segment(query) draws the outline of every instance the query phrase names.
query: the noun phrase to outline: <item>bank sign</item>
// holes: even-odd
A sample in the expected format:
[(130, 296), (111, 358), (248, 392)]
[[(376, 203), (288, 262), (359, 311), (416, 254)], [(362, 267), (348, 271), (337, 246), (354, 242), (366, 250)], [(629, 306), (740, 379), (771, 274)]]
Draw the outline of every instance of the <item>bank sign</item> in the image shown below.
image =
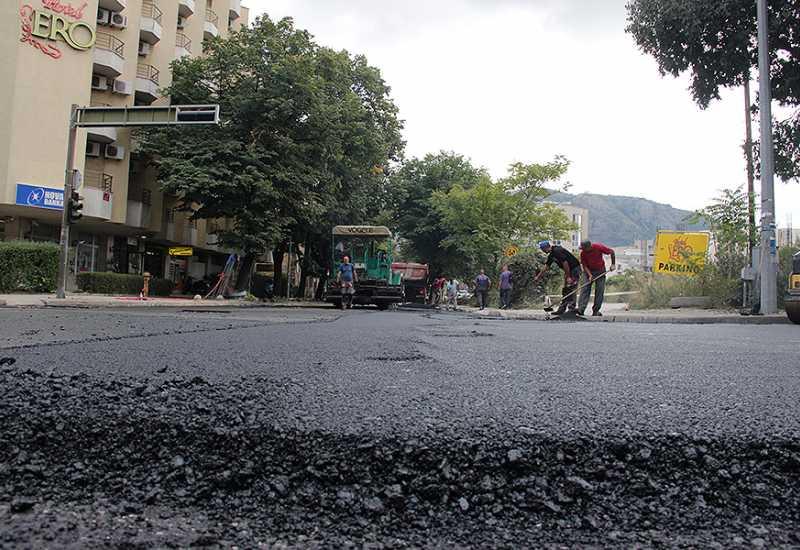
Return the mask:
[(63, 210), (64, 196), (64, 190), (18, 183), (16, 190), (16, 205), (56, 210)]
[(25, 3), (19, 10), (22, 36), (19, 41), (26, 43), (52, 58), (57, 59), (62, 58), (62, 53), (59, 47), (59, 43), (66, 43), (70, 48), (80, 51), (89, 50), (96, 42), (96, 32), (94, 26), (82, 20), (88, 3), (77, 5), (63, 3), (59, 0), (41, 0), (41, 9)]

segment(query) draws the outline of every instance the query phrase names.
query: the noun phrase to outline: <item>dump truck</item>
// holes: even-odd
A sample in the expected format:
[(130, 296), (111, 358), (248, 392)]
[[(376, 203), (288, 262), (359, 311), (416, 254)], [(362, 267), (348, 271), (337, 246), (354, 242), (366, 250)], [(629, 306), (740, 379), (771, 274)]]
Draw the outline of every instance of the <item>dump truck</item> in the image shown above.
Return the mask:
[(789, 279), (787, 292), (785, 298), (785, 309), (788, 317), (794, 324), (800, 324), (800, 251), (793, 256), (792, 271)]
[(403, 283), (406, 302), (426, 304), (428, 296), (428, 287), (429, 269), (427, 264), (400, 262), (395, 262), (392, 265), (392, 271), (401, 273), (403, 277)]
[(381, 226), (353, 225), (346, 226), (335, 226), (332, 231), (331, 271), (325, 290), (325, 301), (341, 308), (342, 302), (341, 286), (337, 280), (337, 275), (344, 256), (348, 256), (355, 269), (357, 279), (355, 283), (352, 304), (363, 305), (374, 305), (381, 309), (387, 309), (390, 305), (404, 302), (403, 274), (392, 270), (392, 261), (395, 244), (392, 233), (387, 227)]

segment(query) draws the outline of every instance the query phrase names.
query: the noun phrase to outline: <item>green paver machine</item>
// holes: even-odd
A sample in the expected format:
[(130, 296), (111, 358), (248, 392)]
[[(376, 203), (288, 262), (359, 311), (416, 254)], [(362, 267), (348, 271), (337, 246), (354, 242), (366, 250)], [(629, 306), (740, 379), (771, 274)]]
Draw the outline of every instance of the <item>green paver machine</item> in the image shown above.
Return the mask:
[(335, 226), (332, 232), (331, 274), (326, 289), (325, 300), (339, 307), (342, 301), (341, 289), (336, 279), (344, 256), (349, 256), (357, 275), (357, 281), (354, 286), (353, 304), (374, 304), (380, 309), (387, 309), (392, 303), (402, 303), (404, 299), (402, 273), (392, 270), (394, 243), (392, 233), (386, 226)]

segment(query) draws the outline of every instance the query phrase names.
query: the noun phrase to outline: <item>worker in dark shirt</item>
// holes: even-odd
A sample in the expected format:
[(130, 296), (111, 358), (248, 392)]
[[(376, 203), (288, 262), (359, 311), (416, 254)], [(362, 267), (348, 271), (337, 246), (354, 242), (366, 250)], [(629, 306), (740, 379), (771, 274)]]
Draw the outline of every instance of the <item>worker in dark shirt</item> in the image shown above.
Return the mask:
[[(616, 267), (616, 260), (615, 251), (601, 243), (593, 243), (589, 240), (584, 240), (581, 244), (580, 261), (587, 280), (581, 289), (578, 305), (578, 314), (583, 315), (588, 304), (593, 284), (595, 288), (595, 296), (592, 316), (602, 316), (601, 309), (603, 303), (607, 271), (615, 271)], [(611, 266), (606, 270), (604, 255), (611, 255)]]
[(575, 291), (577, 287), (581, 272), (581, 265), (577, 258), (569, 251), (559, 245), (553, 245), (548, 241), (541, 241), (539, 244), (540, 249), (548, 255), (545, 266), (537, 275), (534, 280), (534, 283), (541, 279), (553, 263), (557, 264), (564, 272), (564, 286), (562, 290), (562, 300), (555, 314), (561, 316), (568, 308), (571, 312), (576, 309), (576, 302)]

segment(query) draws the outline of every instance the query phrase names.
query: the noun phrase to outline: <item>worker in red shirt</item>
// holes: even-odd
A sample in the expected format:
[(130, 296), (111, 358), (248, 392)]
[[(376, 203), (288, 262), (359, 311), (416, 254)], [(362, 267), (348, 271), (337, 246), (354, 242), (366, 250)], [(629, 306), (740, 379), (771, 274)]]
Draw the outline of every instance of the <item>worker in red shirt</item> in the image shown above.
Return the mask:
[(607, 271), (603, 255), (611, 255), (611, 264), (608, 271), (614, 271), (616, 267), (615, 251), (601, 243), (593, 243), (589, 240), (583, 240), (580, 245), (581, 251), (580, 255), (581, 267), (586, 277), (586, 281), (581, 289), (578, 306), (578, 314), (584, 315), (590, 297), (592, 284), (595, 288), (595, 296), (593, 306), (593, 316), (602, 316), (601, 309), (603, 303)]

